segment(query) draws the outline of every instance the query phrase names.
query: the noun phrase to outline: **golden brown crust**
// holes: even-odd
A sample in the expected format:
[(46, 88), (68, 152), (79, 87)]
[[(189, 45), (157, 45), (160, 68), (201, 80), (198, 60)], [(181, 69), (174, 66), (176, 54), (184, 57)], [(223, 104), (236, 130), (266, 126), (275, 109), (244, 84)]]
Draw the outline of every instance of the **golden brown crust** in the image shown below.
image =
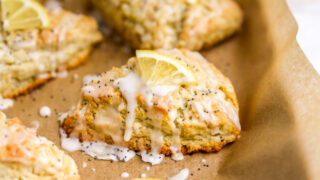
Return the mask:
[[(226, 141), (224, 141), (219, 144), (215, 146), (208, 146), (195, 149), (196, 148), (192, 148), (185, 146), (181, 146), (181, 150), (182, 154), (186, 155), (195, 153), (200, 152), (210, 153), (211, 152), (217, 152), (221, 150), (224, 146), (235, 141), (236, 139), (236, 137), (233, 138)], [(136, 139), (132, 139), (127, 143), (127, 147), (131, 150), (137, 151), (141, 151), (141, 149), (144, 149), (148, 151), (151, 151), (150, 146), (142, 145), (146, 143), (142, 143), (138, 144), (136, 142)], [(168, 145), (163, 145), (161, 148), (159, 153), (168, 156), (172, 155), (173, 153)], [(235, 133), (237, 136), (241, 133)], [(110, 145), (110, 141), (105, 143), (109, 143)]]
[[(26, 94), (33, 90), (34, 89), (40, 86), (51, 79), (53, 79), (54, 78), (52, 74), (49, 74), (47, 77), (43, 78), (39, 78), (27, 85), (16, 90), (17, 91), (12, 92), (9, 94), (3, 94), (2, 96), (5, 98), (11, 98), (15, 97), (19, 95)], [(71, 60), (69, 64), (65, 67), (61, 68), (63, 69), (67, 69), (68, 70), (76, 67), (82, 63), (83, 63), (86, 61), (92, 50), (91, 46), (90, 48), (87, 49), (82, 51), (83, 52), (79, 52), (78, 56), (73, 59), (75, 60)]]

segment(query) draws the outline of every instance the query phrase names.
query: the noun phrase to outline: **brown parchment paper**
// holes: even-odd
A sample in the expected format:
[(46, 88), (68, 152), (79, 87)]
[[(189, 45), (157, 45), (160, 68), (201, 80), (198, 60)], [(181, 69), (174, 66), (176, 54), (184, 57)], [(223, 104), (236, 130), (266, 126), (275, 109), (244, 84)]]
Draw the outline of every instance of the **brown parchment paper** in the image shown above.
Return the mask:
[[(126, 163), (94, 160), (90, 157), (79, 152), (68, 153), (74, 158), (78, 166), (82, 179), (120, 179), (120, 174), (125, 171), (130, 174), (130, 178), (139, 177), (141, 173), (146, 173), (148, 177), (166, 178), (174, 175), (184, 168), (188, 168), (193, 175), (189, 175), (188, 179), (320, 179), (320, 78), (308, 61), (299, 47), (296, 41), (297, 26), (284, 0), (241, 0), (241, 5), (245, 14), (245, 20), (242, 30), (235, 36), (220, 44), (201, 52), (207, 59), (215, 64), (226, 75), (231, 79), (236, 89), (240, 105), (240, 113), (242, 129), (241, 138), (234, 143), (229, 145), (218, 153), (203, 154), (197, 153), (190, 156), (185, 156), (185, 160), (176, 162), (167, 157), (160, 165), (153, 166), (150, 171), (145, 171), (148, 164), (142, 162), (138, 156)], [(112, 66), (119, 66), (125, 63), (133, 53), (128, 53), (121, 43), (116, 43), (118, 38), (106, 36), (104, 42), (97, 46), (87, 63), (74, 70), (70, 71), (67, 78), (53, 80), (28, 95), (17, 97), (14, 106), (4, 112), (10, 117), (18, 116), (29, 127), (34, 119), (40, 122), (39, 134), (48, 138), (60, 146), (60, 141), (58, 131), (58, 112), (65, 112), (79, 101), (82, 76), (110, 70)], [(83, 12), (90, 7), (90, 3), (81, 0), (66, 0), (64, 4), (66, 8), (76, 12)], [(50, 106), (53, 114), (48, 118), (39, 117), (39, 108), (45, 105)], [(209, 167), (204, 167), (200, 161), (205, 158)], [(85, 168), (81, 167), (83, 162), (89, 165)], [(74, 74), (78, 74), (79, 78), (74, 78)]]

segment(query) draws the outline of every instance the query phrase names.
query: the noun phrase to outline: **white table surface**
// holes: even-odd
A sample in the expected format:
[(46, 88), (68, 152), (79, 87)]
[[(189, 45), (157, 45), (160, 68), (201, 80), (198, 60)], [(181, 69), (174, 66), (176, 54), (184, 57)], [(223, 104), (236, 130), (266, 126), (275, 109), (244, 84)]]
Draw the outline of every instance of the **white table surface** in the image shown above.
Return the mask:
[(320, 0), (287, 0), (289, 6), (298, 24), (298, 30), (297, 41), (307, 57), (320, 75)]

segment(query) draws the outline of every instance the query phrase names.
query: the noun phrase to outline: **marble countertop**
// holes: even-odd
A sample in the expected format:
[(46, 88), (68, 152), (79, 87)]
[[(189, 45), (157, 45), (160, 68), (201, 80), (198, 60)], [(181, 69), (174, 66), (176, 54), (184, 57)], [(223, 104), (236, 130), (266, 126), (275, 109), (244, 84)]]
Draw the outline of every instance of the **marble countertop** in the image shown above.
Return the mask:
[(320, 0), (287, 0), (289, 6), (298, 24), (299, 30), (298, 28), (297, 40), (300, 46), (309, 60), (320, 75)]

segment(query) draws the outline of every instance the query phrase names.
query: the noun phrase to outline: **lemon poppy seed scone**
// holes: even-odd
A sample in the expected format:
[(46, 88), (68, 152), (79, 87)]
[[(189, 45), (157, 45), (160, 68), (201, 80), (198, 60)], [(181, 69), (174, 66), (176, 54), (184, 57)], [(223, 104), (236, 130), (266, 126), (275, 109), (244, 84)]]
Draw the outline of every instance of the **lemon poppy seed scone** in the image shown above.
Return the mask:
[[(3, 18), (7, 18), (4, 22), (0, 29), (0, 94), (4, 97), (12, 97), (24, 92), (37, 85), (41, 84), (50, 78), (55, 77), (56, 73), (76, 66), (87, 58), (92, 48), (92, 45), (100, 41), (103, 38), (97, 29), (97, 25), (94, 19), (89, 17), (72, 13), (59, 8), (49, 9), (45, 9), (39, 5), (27, 5), (37, 3), (31, 0), (26, 0), (24, 7), (18, 8), (17, 15), (13, 15), (8, 18), (4, 13)], [(13, 1), (7, 0), (2, 1), (2, 10), (7, 6), (10, 11), (11, 3), (18, 2), (18, 0)], [(35, 16), (36, 12), (41, 15), (40, 22), (34, 21), (37, 17), (28, 17), (28, 15)], [(27, 10), (25, 15), (22, 16), (23, 8)], [(21, 23), (19, 22), (34, 22), (32, 23)], [(23, 16), (31, 19), (23, 19)], [(5, 7), (5, 2), (8, 4)], [(17, 17), (22, 18), (17, 20)]]
[(169, 155), (189, 154), (195, 152), (213, 152), (218, 151), (225, 145), (236, 140), (240, 132), (240, 127), (238, 115), (238, 105), (235, 92), (229, 79), (222, 75), (220, 71), (202, 57), (199, 53), (175, 49), (176, 50), (137, 51), (137, 57), (130, 58), (126, 65), (95, 76), (89, 76), (84, 79), (81, 102), (72, 110), (66, 114), (62, 123), (62, 129), (69, 138), (77, 138), (82, 142), (99, 141), (118, 146), (123, 146), (135, 151), (158, 153)]
[(20, 121), (16, 118), (12, 119), (7, 119), (5, 115), (0, 112), (0, 180), (25, 179), (60, 179), (76, 180), (80, 179), (76, 165), (73, 159), (60, 150), (50, 141), (43, 137), (37, 136), (36, 133), (22, 125)]
[(166, 49), (177, 48), (186, 48), (192, 50), (199, 50), (203, 48), (214, 44), (228, 37), (238, 30), (242, 23), (242, 12), (237, 3), (232, 0), (134, 0), (93, 0), (93, 2), (102, 13), (108, 23), (117, 31), (122, 35), (124, 39), (135, 48), (140, 49), (155, 49), (162, 48)]

